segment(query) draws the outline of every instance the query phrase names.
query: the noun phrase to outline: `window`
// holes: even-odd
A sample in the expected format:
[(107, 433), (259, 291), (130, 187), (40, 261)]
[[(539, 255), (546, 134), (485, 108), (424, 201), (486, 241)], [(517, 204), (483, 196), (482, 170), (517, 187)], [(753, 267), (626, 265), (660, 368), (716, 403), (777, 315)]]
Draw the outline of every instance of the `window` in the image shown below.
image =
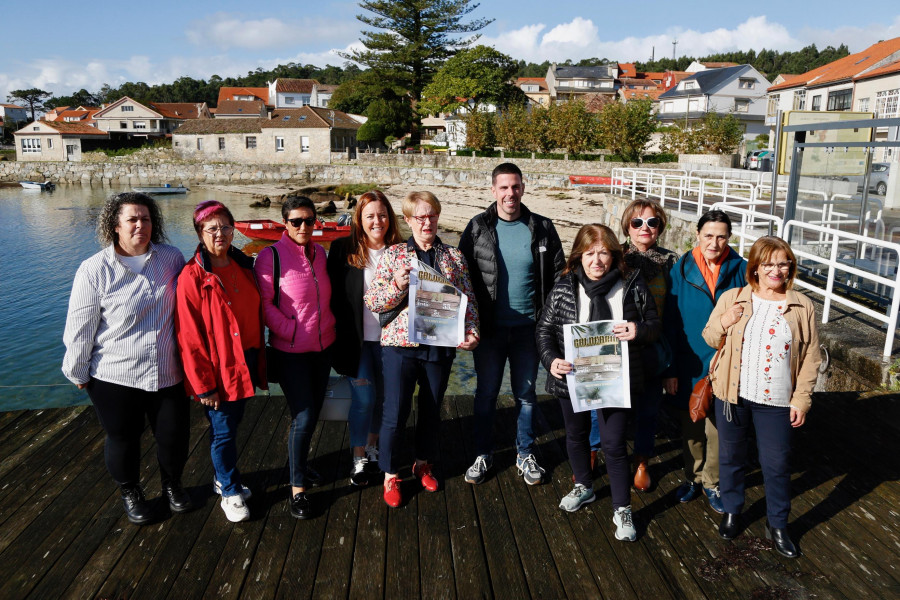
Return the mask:
[(255, 149), (256, 147), (256, 137), (254, 136), (247, 136), (246, 139), (246, 148), (249, 149)]
[(308, 153), (310, 152), (309, 141), (309, 137), (307, 136), (301, 136), (301, 152), (304, 153)]
[(47, 141), (47, 147), (48, 149), (52, 149), (53, 147), (53, 142), (52, 138), (47, 138), (46, 143)]
[(794, 92), (793, 105), (793, 110), (805, 110), (806, 100), (806, 90), (798, 90)]
[(700, 106), (699, 99), (689, 99), (688, 106), (688, 112), (700, 112)]
[(740, 78), (739, 81), (739, 89), (755, 89), (756, 79), (750, 78)]
[(828, 98), (827, 111), (842, 111), (851, 109), (852, 95), (852, 89), (847, 89), (828, 93)]
[(221, 152), (225, 150), (225, 138), (223, 137), (219, 137), (218, 140), (218, 148)]
[(125, 105), (121, 106), (121, 111), (124, 112), (133, 112), (134, 108), (133, 106), (129, 105)]
[(869, 98), (860, 98), (858, 101), (858, 110), (861, 112), (869, 112)]
[(777, 113), (780, 100), (780, 94), (773, 94), (768, 97), (766, 115), (769, 116), (775, 116)]
[(684, 88), (682, 89), (688, 90), (697, 88), (697, 83), (694, 81), (688, 81), (684, 82)]
[(22, 138), (22, 153), (41, 153), (41, 138)]
[(734, 105), (734, 112), (742, 112), (744, 113), (749, 112), (750, 100), (745, 98), (735, 98)]
[(197, 144), (197, 150), (201, 150), (202, 152), (203, 146), (203, 139), (199, 137), (198, 136), (196, 146)]
[(136, 129), (145, 129), (147, 128), (146, 123), (145, 121), (135, 121), (133, 125), (135, 130)]
[(876, 118), (889, 118), (898, 116), (898, 98), (900, 98), (900, 88), (877, 93), (875, 109), (876, 111)]
[(664, 102), (663, 105), (663, 112), (665, 113), (669, 113), (673, 112), (674, 109), (673, 102)]
[(285, 96), (284, 101), (285, 99), (285, 104), (294, 104), (295, 102), (295, 98), (292, 96)]
[(812, 101), (811, 109), (815, 111), (817, 111), (821, 110), (821, 95), (815, 95), (817, 96), (813, 96)]
[(276, 152), (283, 152), (285, 148), (284, 147), (284, 138), (282, 137), (276, 137), (275, 140), (275, 146)]
[(120, 129), (127, 129), (128, 127), (128, 125), (126, 121), (121, 121), (120, 124)]

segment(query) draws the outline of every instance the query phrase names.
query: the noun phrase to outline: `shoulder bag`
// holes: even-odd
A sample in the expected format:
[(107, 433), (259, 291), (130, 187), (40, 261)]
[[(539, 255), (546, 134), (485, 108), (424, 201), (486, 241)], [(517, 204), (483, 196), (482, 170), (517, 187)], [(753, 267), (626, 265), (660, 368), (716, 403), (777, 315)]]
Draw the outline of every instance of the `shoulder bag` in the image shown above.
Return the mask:
[[(272, 333), (270, 330), (268, 341), (266, 347), (266, 376), (268, 381), (272, 383), (279, 383), (279, 376), (281, 368), (279, 351), (271, 345), (271, 339)], [(280, 260), (278, 252), (274, 246), (270, 246), (273, 257), (273, 304), (278, 308), (280, 297)]]

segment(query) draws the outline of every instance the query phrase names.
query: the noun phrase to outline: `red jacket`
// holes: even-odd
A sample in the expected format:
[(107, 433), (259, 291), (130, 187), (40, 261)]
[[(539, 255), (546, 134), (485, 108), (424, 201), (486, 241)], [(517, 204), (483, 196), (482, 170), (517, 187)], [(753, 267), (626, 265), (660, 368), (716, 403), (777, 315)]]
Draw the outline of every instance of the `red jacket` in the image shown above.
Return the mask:
[[(188, 262), (178, 278), (175, 328), (185, 372), (185, 385), (187, 393), (196, 397), (216, 390), (221, 401), (233, 401), (254, 396), (255, 391), (245, 359), (237, 321), (231, 309), (221, 280), (212, 271), (207, 254), (198, 247), (195, 257)], [(247, 272), (248, 277), (255, 282), (252, 270), (253, 260), (232, 246), (228, 256)], [(262, 389), (267, 389), (265, 357), (265, 344), (261, 327), (261, 338), (256, 342), (259, 349), (258, 376)], [(262, 311), (259, 316), (262, 323)]]

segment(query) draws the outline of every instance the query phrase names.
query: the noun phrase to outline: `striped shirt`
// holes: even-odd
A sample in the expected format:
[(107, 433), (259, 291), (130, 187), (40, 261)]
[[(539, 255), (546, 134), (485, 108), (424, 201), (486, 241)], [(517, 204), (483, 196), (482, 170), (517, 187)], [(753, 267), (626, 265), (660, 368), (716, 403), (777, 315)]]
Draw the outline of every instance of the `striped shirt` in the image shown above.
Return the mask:
[(77, 384), (87, 383), (91, 378), (147, 391), (154, 391), (177, 384), (184, 379), (178, 355), (174, 327), (174, 314), (176, 299), (176, 280), (185, 263), (179, 250), (171, 246), (151, 243), (147, 261), (141, 273), (134, 273), (119, 260), (112, 245), (82, 262), (74, 278), (63, 341), (66, 347), (62, 370), (66, 378)]

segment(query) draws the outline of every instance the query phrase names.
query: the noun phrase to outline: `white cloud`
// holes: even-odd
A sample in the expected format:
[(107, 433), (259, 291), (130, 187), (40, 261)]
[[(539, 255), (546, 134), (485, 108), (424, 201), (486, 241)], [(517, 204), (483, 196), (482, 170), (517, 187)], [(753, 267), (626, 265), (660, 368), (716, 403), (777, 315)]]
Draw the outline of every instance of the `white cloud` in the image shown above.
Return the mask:
[(861, 51), (867, 47), (880, 41), (900, 37), (900, 16), (896, 16), (889, 22), (879, 21), (863, 27), (841, 27), (833, 30), (829, 30), (805, 28), (799, 33), (804, 40), (804, 45), (814, 42), (820, 51), (828, 46), (837, 47), (841, 44), (847, 44), (852, 54)]
[(358, 29), (353, 21), (321, 18), (306, 18), (296, 21), (286, 21), (274, 18), (248, 20), (226, 13), (218, 13), (207, 19), (193, 21), (185, 32), (187, 39), (196, 46), (214, 46), (222, 50), (233, 48), (258, 49), (328, 43), (343, 41), (358, 34)]

